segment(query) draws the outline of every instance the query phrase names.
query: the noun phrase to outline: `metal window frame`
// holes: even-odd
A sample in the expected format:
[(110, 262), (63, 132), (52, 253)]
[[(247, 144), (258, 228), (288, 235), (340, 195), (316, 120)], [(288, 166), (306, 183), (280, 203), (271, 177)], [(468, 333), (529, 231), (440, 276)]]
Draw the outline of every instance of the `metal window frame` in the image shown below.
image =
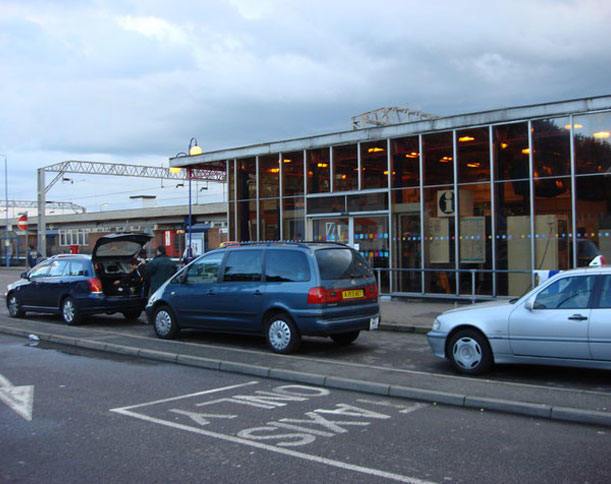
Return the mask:
[(335, 176), (334, 153), (334, 151), (333, 146), (329, 146), (329, 179), (330, 177), (329, 184), (329, 193), (333, 193), (335, 191), (334, 182)]
[(535, 275), (534, 271), (536, 266), (536, 256), (535, 249), (536, 251), (535, 236), (535, 214), (534, 191), (534, 173), (533, 169), (534, 165), (532, 131), (532, 120), (528, 120), (527, 124), (528, 134), (529, 155), (528, 159), (529, 165), (529, 178), (530, 212), (530, 245), (531, 255), (530, 253), (531, 265), (530, 269), (531, 275), (531, 286), (535, 287)]
[(425, 294), (426, 290), (425, 266), (426, 255), (425, 226), (424, 201), (424, 169), (423, 146), (423, 134), (418, 134), (419, 156), (419, 188), (420, 192), (419, 196), (420, 210), (420, 233), (421, 251), (420, 249), (421, 259), (420, 263), (421, 269), (421, 294)]
[(357, 151), (357, 190), (361, 191), (362, 187), (362, 162), (361, 147), (361, 143), (360, 141), (356, 143)]
[(572, 222), (571, 226), (572, 238), (571, 244), (572, 246), (572, 264), (573, 268), (577, 268), (578, 264), (577, 249), (577, 224), (576, 219), (577, 215), (576, 198), (576, 168), (574, 136), (574, 114), (569, 114), (570, 134), (570, 166), (571, 188), (571, 200)]
[(256, 241), (260, 241), (260, 182), (260, 176), (259, 159), (259, 155), (255, 156), (256, 170), (256, 227)]
[[(390, 138), (386, 138), (387, 154), (387, 175), (388, 209), (388, 252), (389, 250), (388, 266), (389, 270), (393, 267), (394, 249), (393, 210), (392, 185), (392, 176), (393, 166), (391, 152), (391, 142)], [(392, 271), (389, 271), (389, 291), (390, 293), (394, 292), (394, 277), (392, 277)]]
[[(455, 293), (458, 297), (460, 293), (460, 273), (458, 272), (459, 266), (459, 225), (460, 221), (459, 214), (460, 206), (458, 180), (457, 142), (457, 130), (453, 130), (452, 133), (453, 161), (453, 179), (454, 201), (454, 251), (455, 261), (454, 265), (455, 275)], [(450, 241), (452, 237), (450, 233)]]
[(496, 256), (496, 221), (497, 213), (496, 215), (495, 185), (496, 181), (495, 174), (495, 170), (493, 130), (493, 126), (491, 124), (488, 131), (489, 137), (489, 153), (490, 175), (491, 224), (490, 234), (491, 240), (491, 254), (492, 286), (492, 296), (497, 297)]
[(283, 152), (278, 152), (279, 176), (279, 195), (278, 199), (279, 207), (279, 230), (278, 234), (279, 236), (279, 240), (284, 240), (283, 231), (283, 210), (284, 188), (284, 183)]

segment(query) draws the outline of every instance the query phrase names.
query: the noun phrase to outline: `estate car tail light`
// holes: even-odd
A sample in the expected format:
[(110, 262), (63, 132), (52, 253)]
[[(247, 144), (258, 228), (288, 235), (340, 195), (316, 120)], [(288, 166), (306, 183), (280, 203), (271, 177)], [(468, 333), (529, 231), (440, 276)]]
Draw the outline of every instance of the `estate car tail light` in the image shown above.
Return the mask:
[(89, 278), (88, 280), (89, 288), (90, 292), (98, 294), (103, 292), (102, 287), (102, 283), (100, 279), (98, 278)]

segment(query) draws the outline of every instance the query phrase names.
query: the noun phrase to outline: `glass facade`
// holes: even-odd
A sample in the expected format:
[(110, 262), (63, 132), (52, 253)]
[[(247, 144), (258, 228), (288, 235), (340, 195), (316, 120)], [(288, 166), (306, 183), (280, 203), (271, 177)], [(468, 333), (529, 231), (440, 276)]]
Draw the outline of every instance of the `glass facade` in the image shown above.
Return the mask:
[(521, 295), (533, 285), (536, 271), (563, 270), (587, 265), (599, 254), (611, 262), (611, 110), (553, 117), (536, 117), (503, 122), (378, 139), (368, 136), (358, 143), (345, 144), (350, 137), (337, 144), (311, 147), (306, 140), (303, 149), (272, 154), (228, 160), (230, 240), (295, 240), (342, 241), (360, 251), (374, 268), (382, 293), (452, 297), (513, 297)]

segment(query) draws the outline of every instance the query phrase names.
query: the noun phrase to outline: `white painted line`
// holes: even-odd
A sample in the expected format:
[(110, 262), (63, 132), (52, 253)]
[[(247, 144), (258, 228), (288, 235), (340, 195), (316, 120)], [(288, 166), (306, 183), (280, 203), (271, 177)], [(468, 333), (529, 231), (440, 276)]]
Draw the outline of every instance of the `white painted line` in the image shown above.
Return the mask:
[(28, 421), (32, 420), (34, 385), (15, 386), (5, 377), (0, 374), (0, 401), (2, 401), (6, 404), (14, 411), (23, 418)]
[(189, 394), (157, 400), (129, 406), (112, 409), (109, 411), (117, 412), (125, 410), (169, 402), (191, 397), (215, 393), (247, 386), (251, 385), (258, 384), (258, 381), (251, 381), (249, 382), (223, 387), (207, 390)]
[(176, 429), (184, 430), (209, 437), (229, 442), (248, 446), (272, 452), (338, 468), (346, 470), (397, 481), (415, 484), (431, 484), (431, 481), (426, 481), (416, 478), (388, 472), (372, 468), (352, 464), (300, 452), (238, 437), (209, 431), (136, 413), (125, 409), (113, 409), (112, 411), (123, 415), (166, 426)]
[(406, 414), (411, 413), (417, 410), (430, 406), (429, 404), (421, 403), (415, 403), (408, 405), (396, 404), (389, 402), (385, 401), (362, 399), (357, 399), (357, 402), (394, 408), (398, 409), (400, 413)]

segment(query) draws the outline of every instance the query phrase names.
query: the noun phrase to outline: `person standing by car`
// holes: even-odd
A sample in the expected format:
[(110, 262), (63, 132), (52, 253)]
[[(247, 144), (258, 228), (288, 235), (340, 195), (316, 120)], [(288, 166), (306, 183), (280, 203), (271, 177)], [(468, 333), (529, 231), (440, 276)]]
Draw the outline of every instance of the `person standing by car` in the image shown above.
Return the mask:
[(159, 246), (156, 250), (156, 256), (146, 265), (146, 278), (150, 286), (150, 294), (154, 293), (165, 281), (175, 274), (177, 267), (176, 263), (167, 257), (165, 247)]
[(38, 258), (38, 253), (34, 246), (30, 244), (29, 249), (27, 255), (27, 259), (28, 265), (31, 269), (32, 268), (37, 264)]

